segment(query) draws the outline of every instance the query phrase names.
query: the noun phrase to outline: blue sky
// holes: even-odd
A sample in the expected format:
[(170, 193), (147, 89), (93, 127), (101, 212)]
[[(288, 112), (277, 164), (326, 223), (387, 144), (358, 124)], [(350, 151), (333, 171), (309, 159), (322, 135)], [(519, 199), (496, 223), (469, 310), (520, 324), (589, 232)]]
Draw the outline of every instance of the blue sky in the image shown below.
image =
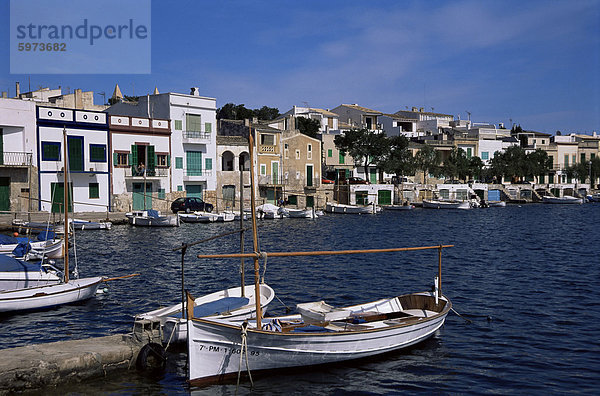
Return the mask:
[(222, 0), (218, 1), (152, 1), (152, 74), (44, 75), (9, 74), (9, 0), (0, 0), (0, 56), (0, 89), (14, 95), (17, 80), (26, 91), (30, 77), (32, 90), (41, 86), (78, 88), (111, 94), (117, 82), (126, 95), (151, 93), (156, 85), (160, 92), (188, 92), (191, 86), (199, 86), (201, 95), (216, 97), (218, 106), (232, 102), (253, 108), (265, 105), (285, 111), (294, 105), (331, 108), (343, 103), (354, 103), (388, 113), (414, 106), (465, 118), (470, 110), (474, 122), (517, 123), (526, 129), (548, 132), (600, 132), (600, 0), (548, 1), (352, 1), (259, 1)]

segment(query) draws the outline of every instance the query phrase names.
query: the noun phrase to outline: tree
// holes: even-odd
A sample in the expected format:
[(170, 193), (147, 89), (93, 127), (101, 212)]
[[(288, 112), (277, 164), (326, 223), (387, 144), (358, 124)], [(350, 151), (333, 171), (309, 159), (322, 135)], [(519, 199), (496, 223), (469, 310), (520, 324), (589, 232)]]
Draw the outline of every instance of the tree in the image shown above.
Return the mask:
[(311, 119), (303, 117), (296, 117), (296, 127), (301, 133), (314, 138), (317, 138), (321, 125), (320, 121), (315, 119)]
[(390, 149), (386, 158), (383, 160), (382, 165), (384, 171), (391, 174), (395, 174), (400, 180), (401, 186), (400, 191), (401, 197), (401, 201), (404, 201), (403, 188), (404, 175), (413, 174), (415, 169), (415, 162), (412, 153), (409, 149), (409, 139), (402, 135), (391, 137), (388, 140)]
[(264, 106), (259, 109), (255, 109), (253, 110), (254, 114), (254, 116), (258, 118), (260, 120), (264, 120), (268, 121), (272, 120), (276, 118), (280, 115), (278, 108), (273, 108), (265, 106)]
[(217, 110), (217, 119), (225, 119), (238, 120), (251, 119), (255, 117), (260, 120), (265, 120), (269, 121), (279, 116), (279, 109), (265, 106), (259, 109), (254, 109), (254, 110), (246, 108), (244, 104), (235, 105), (234, 103), (228, 103)]
[(483, 175), (483, 172), (484, 164), (480, 157), (476, 156), (474, 156), (469, 159), (468, 170), (468, 175), (472, 178), (476, 180), (481, 180)]
[(531, 177), (544, 175), (548, 173), (552, 168), (552, 161), (549, 157), (546, 151), (538, 148), (534, 151), (528, 154), (526, 159), (527, 167), (527, 175)]
[(432, 146), (426, 145), (420, 149), (415, 158), (416, 169), (422, 170), (424, 173), (424, 181), (426, 185), (427, 180), (427, 176), (429, 173), (436, 172), (441, 160), (439, 153)]
[(444, 176), (449, 177), (453, 179), (465, 179), (469, 169), (469, 160), (466, 155), (465, 151), (461, 148), (454, 147), (450, 153), (449, 157), (445, 160), (441, 168), (441, 172)]
[(590, 168), (589, 161), (577, 163), (570, 166), (565, 169), (566, 174), (569, 178), (573, 178), (580, 181), (582, 183), (584, 183), (590, 172)]
[(385, 133), (379, 133), (366, 129), (352, 129), (340, 135), (335, 136), (334, 141), (336, 147), (341, 151), (350, 155), (354, 159), (356, 167), (363, 165), (367, 181), (369, 177), (369, 166), (380, 164), (385, 159), (390, 148)]
[(500, 164), (502, 165), (498, 169), (503, 171), (498, 176), (509, 177), (512, 181), (520, 180), (529, 174), (527, 156), (525, 151), (522, 147), (515, 145), (509, 147), (502, 153), (496, 152), (492, 161), (492, 166)]

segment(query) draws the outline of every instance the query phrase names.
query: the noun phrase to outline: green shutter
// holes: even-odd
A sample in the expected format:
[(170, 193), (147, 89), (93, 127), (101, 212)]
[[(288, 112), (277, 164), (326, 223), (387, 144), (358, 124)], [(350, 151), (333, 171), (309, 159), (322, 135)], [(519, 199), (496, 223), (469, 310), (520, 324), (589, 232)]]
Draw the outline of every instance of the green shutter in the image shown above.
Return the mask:
[(161, 188), (159, 188), (158, 193), (158, 198), (161, 199), (165, 199), (166, 195), (165, 194), (165, 189)]
[(155, 149), (154, 146), (147, 146), (147, 156), (148, 160), (147, 169), (151, 171), (154, 171), (156, 163)]
[(176, 169), (183, 169), (183, 158), (181, 157), (176, 157), (176, 166), (175, 164)]
[(167, 155), (167, 167), (170, 167), (171, 166), (170, 159), (170, 155)]
[(212, 131), (212, 124), (210, 123), (205, 123), (205, 132), (207, 133), (211, 133)]
[(345, 162), (345, 154), (341, 152), (339, 154), (339, 162), (340, 164), (344, 164)]
[(133, 158), (131, 153), (130, 153), (127, 155), (128, 159), (128, 165), (132, 165), (133, 163)]
[(197, 132), (201, 132), (201, 117), (200, 115), (190, 114), (186, 114), (186, 131)]
[(182, 120), (175, 120), (175, 130), (182, 130)]
[(212, 158), (206, 158), (205, 161), (205, 169), (208, 170), (212, 170)]
[(194, 151), (187, 151), (186, 154), (187, 176), (202, 176), (202, 152)]
[(69, 166), (69, 171), (83, 171), (83, 138), (79, 137), (68, 137), (67, 140), (68, 144)]
[(95, 198), (99, 198), (99, 183), (89, 183), (89, 198), (91, 199)]
[(118, 159), (118, 155), (117, 153), (113, 153), (113, 167), (116, 166), (117, 166)]
[(130, 164), (129, 164), (132, 168), (132, 174), (135, 175), (136, 171), (135, 167), (138, 165), (138, 153), (137, 146), (132, 144), (131, 149)]
[(332, 154), (333, 150), (332, 149), (328, 149), (328, 155), (326, 156), (331, 157), (332, 157)]

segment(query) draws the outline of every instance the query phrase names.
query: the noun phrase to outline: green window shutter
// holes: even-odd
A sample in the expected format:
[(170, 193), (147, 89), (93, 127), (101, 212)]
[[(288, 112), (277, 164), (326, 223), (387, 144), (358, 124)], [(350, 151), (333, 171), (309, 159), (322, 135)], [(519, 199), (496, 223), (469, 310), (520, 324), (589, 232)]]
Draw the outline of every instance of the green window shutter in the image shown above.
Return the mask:
[(328, 149), (328, 155), (327, 155), (330, 159), (332, 156), (333, 149), (332, 151), (332, 149)]
[(105, 145), (97, 144), (91, 144), (90, 147), (90, 161), (93, 162), (105, 162), (106, 160), (106, 147)]
[(147, 167), (148, 170), (154, 170), (155, 168), (156, 163), (155, 148), (154, 146), (147, 146), (147, 156), (148, 160)]
[(130, 156), (131, 161), (129, 165), (131, 165), (135, 172), (135, 168), (138, 164), (138, 152), (137, 147), (136, 145), (132, 145), (131, 148), (131, 158)]
[(99, 183), (89, 183), (89, 198), (91, 199), (95, 198), (99, 198)]
[(47, 161), (58, 161), (61, 159), (60, 154), (60, 147), (61, 147), (60, 143), (54, 142), (42, 142), (42, 160)]
[(345, 162), (345, 154), (341, 152), (339, 154), (339, 162), (340, 164), (344, 164)]
[(158, 198), (161, 199), (165, 199), (166, 195), (165, 194), (165, 189), (161, 188), (159, 188), (158, 193)]
[(207, 133), (211, 133), (212, 131), (212, 124), (210, 123), (205, 123), (205, 132)]
[(186, 155), (187, 175), (192, 176), (202, 176), (202, 152), (194, 151), (186, 151)]
[(128, 165), (132, 165), (133, 164), (133, 160), (132, 155), (130, 152), (127, 156), (128, 156)]
[(181, 157), (176, 157), (176, 163), (175, 165), (176, 169), (183, 169), (183, 158)]
[(70, 171), (83, 171), (83, 163), (84, 165), (83, 156), (83, 138), (79, 137), (67, 137), (68, 148), (69, 162), (69, 167)]
[(205, 161), (205, 169), (208, 170), (212, 170), (212, 158), (206, 158)]
[(580, 162), (583, 163), (585, 162), (585, 153), (581, 153), (580, 155), (581, 159), (580, 157)]
[(201, 117), (200, 115), (190, 114), (186, 114), (186, 131), (199, 132), (201, 132)]
[(182, 120), (175, 120), (175, 130), (182, 130)]
[(118, 155), (117, 153), (113, 153), (113, 167), (117, 165), (118, 159)]
[(167, 167), (170, 167), (171, 166), (170, 159), (170, 155), (167, 155)]

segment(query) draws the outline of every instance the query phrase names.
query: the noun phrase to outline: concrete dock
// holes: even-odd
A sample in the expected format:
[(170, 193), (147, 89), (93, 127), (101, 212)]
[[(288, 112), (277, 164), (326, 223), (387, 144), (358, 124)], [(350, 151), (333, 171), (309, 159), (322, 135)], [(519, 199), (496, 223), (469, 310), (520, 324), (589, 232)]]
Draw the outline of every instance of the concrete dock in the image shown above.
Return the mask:
[(45, 388), (93, 378), (104, 377), (117, 370), (124, 370), (140, 368), (140, 359), (144, 369), (156, 368), (160, 363), (156, 363), (156, 357), (164, 358), (164, 351), (158, 344), (150, 344), (159, 352), (154, 357), (154, 362), (149, 361), (152, 357), (146, 358), (145, 348), (152, 342), (156, 341), (160, 342), (160, 323), (146, 321), (136, 322), (133, 333), (77, 340), (61, 341), (6, 349), (0, 350), (0, 395)]
[[(0, 212), (0, 231), (13, 231), (12, 221), (15, 219), (38, 222), (47, 222), (49, 219), (52, 224), (61, 220), (61, 216), (57, 214), (54, 216), (50, 215), (46, 212), (34, 212), (29, 214), (16, 212)], [(109, 221), (113, 223), (113, 225), (128, 224), (128, 220), (125, 215), (125, 212), (80, 212), (73, 215), (69, 215), (73, 218), (92, 221)]]

